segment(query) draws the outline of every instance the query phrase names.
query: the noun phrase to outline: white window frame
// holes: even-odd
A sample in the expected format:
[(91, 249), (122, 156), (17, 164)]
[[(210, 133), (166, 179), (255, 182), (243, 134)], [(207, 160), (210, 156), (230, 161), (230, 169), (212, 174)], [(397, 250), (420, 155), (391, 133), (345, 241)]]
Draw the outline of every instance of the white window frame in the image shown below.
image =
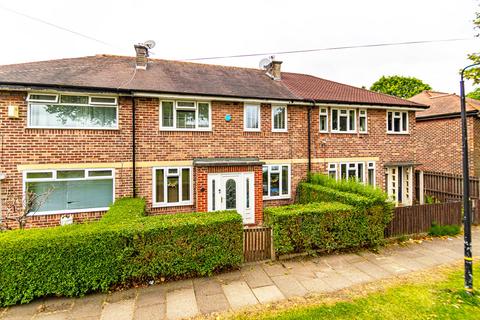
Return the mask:
[[(272, 105), (271, 110), (272, 108), (271, 116), (272, 124), (272, 132), (288, 132), (288, 109), (286, 105)], [(275, 109), (284, 109), (285, 115), (285, 128), (276, 129), (274, 126), (274, 113)]]
[[(332, 108), (330, 109), (331, 117), (330, 126), (332, 134), (333, 133), (339, 133), (346, 134), (357, 133), (357, 111), (356, 109), (348, 108)], [(342, 111), (346, 111), (347, 115), (347, 130), (345, 131), (341, 131), (340, 128), (340, 119)], [(333, 126), (333, 111), (336, 110), (337, 112), (337, 121), (338, 129), (334, 129)], [(353, 114), (354, 119), (353, 124), (354, 122), (355, 128), (352, 130), (350, 127), (351, 120), (350, 119), (350, 111), (354, 110), (354, 116)]]
[[(325, 133), (329, 131), (329, 112), (328, 108), (319, 107), (319, 132), (321, 132)], [(322, 130), (320, 125), (321, 121), (321, 116), (325, 116), (326, 118), (326, 126), (325, 130)], [(321, 111), (324, 110), (324, 112)]]
[[(106, 105), (110, 106), (114, 105), (118, 105), (118, 99), (117, 97), (109, 96), (89, 96), (89, 104), (92, 105)], [(114, 103), (98, 102), (92, 102), (92, 98), (107, 98), (114, 99)]]
[[(187, 206), (193, 205), (193, 200), (194, 196), (193, 191), (193, 166), (179, 166), (181, 167), (173, 166), (167, 167), (152, 167), (152, 208), (168, 207)], [(178, 169), (179, 185), (179, 198), (182, 198), (182, 193), (183, 189), (182, 182), (182, 177), (181, 173), (183, 169), (189, 169), (190, 175), (190, 200), (186, 201), (172, 202), (171, 203), (167, 202), (167, 189), (169, 188), (164, 187), (164, 202), (156, 202), (156, 193), (157, 189), (156, 182), (156, 170), (164, 170), (164, 186), (167, 186), (167, 182), (168, 172), (169, 169)]]
[[(388, 134), (409, 134), (409, 113), (408, 111), (396, 110), (387, 110), (386, 113), (386, 130)], [(399, 117), (400, 121), (400, 131), (396, 132), (395, 130), (394, 132), (394, 119)], [(408, 127), (404, 128), (403, 129), (402, 114), (406, 114), (406, 120), (407, 118), (406, 125)], [(392, 125), (391, 123), (392, 130), (388, 130), (389, 122), (389, 113), (393, 114), (392, 115)], [(400, 116), (396, 116), (395, 113), (400, 113)]]
[[(46, 182), (69, 181), (92, 180), (101, 180), (112, 179), (112, 203), (115, 202), (116, 197), (115, 184), (116, 177), (115, 176), (115, 168), (106, 168), (84, 169), (75, 169), (63, 168), (65, 169), (30, 170), (24, 171), (22, 175), (22, 193), (23, 203), (26, 204), (26, 192), (27, 188), (26, 186), (28, 182)], [(92, 212), (103, 211), (107, 211), (110, 207), (100, 207), (98, 208), (75, 209), (67, 210), (45, 211), (38, 211), (33, 213), (29, 213), (28, 216), (41, 216), (46, 215), (69, 214)], [(69, 178), (65, 179), (57, 178), (57, 171), (84, 171), (85, 173), (84, 178)], [(37, 172), (47, 172), (52, 173), (52, 178), (27, 178), (27, 173), (35, 173)], [(111, 176), (106, 176), (90, 177), (88, 172), (93, 172), (96, 171), (111, 171)]]
[[(159, 126), (161, 131), (212, 131), (212, 105), (210, 101), (203, 101), (197, 100), (199, 101), (185, 100), (172, 100), (164, 99), (159, 102)], [(176, 128), (177, 122), (177, 109), (182, 110), (189, 110), (185, 107), (178, 107), (178, 102), (187, 102), (194, 103), (195, 113), (195, 128)], [(163, 102), (171, 102), (173, 105), (173, 127), (163, 126), (163, 116), (162, 118), (163, 110)], [(208, 104), (209, 110), (209, 123), (208, 127), (199, 127), (198, 123), (199, 119), (198, 115), (199, 111), (198, 103), (203, 104)], [(193, 108), (190, 109), (193, 110)]]
[(330, 173), (334, 173), (335, 175), (335, 180), (338, 180), (339, 171), (338, 168), (338, 163), (329, 163), (327, 169), (327, 174), (330, 178)]
[[(368, 113), (366, 109), (359, 109), (358, 112), (358, 132), (362, 134), (364, 134), (368, 133)], [(362, 118), (366, 119), (365, 120), (365, 130), (361, 131), (360, 120)], [(362, 112), (364, 113), (362, 116)]]
[(375, 187), (376, 187), (376, 163), (373, 161), (369, 161), (367, 162), (366, 173), (366, 180), (365, 182), (368, 186), (368, 174), (369, 170), (373, 170), (373, 182), (372, 186)]
[[(116, 104), (90, 104), (91, 96), (84, 94), (75, 94), (73, 93), (63, 94), (63, 96), (88, 96), (89, 103), (87, 104), (60, 103), (62, 94), (48, 94), (32, 92), (28, 94), (27, 100), (28, 104), (27, 109), (27, 128), (32, 129), (50, 129), (73, 130), (119, 130), (119, 111), (118, 100), (116, 97), (108, 96), (97, 96), (100, 97), (115, 98)], [(31, 105), (36, 105), (38, 104), (40, 105), (45, 104), (49, 104), (61, 106), (83, 106), (99, 108), (104, 107), (115, 107), (116, 111), (116, 121), (115, 126), (111, 127), (89, 127), (77, 126), (73, 127), (59, 126), (36, 126), (31, 124), (31, 117), (30, 113)], [(34, 95), (36, 94), (49, 95), (56, 96), (56, 102), (41, 100), (31, 100), (30, 95)]]
[[(289, 164), (267, 164), (262, 166), (262, 190), (263, 200), (288, 199), (292, 198), (291, 197), (291, 165)], [(270, 176), (271, 168), (276, 166), (280, 167), (279, 168), (279, 195), (277, 196), (271, 196), (270, 193)], [(288, 169), (288, 193), (286, 194), (282, 194), (281, 189), (283, 180), (282, 173), (282, 167), (287, 165)], [(267, 179), (268, 191), (268, 195), (263, 195), (263, 168), (264, 168), (267, 167)]]
[[(243, 119), (244, 127), (244, 131), (251, 132), (260, 132), (261, 130), (261, 105), (259, 104), (244, 104), (244, 115)], [(248, 128), (246, 118), (247, 120), (247, 111), (248, 107), (256, 107), (257, 109), (258, 124), (258, 128)]]
[[(59, 94), (46, 93), (38, 92), (29, 92), (27, 96), (27, 97), (26, 101), (29, 102), (48, 103), (52, 103), (57, 104), (59, 101)], [(51, 96), (55, 96), (55, 100), (35, 100), (30, 97), (33, 95), (40, 95)]]
[[(335, 178), (338, 182), (338, 180), (342, 179), (342, 174), (341, 169), (342, 165), (346, 165), (346, 169), (347, 171), (346, 176), (348, 179), (348, 170), (355, 170), (355, 177), (358, 182), (359, 171), (358, 173), (359, 168), (359, 164), (363, 164), (363, 172), (361, 172), (362, 178), (361, 183), (368, 185), (368, 170), (373, 168), (374, 172), (374, 186), (376, 186), (376, 179), (375, 175), (376, 173), (375, 169), (376, 163), (375, 161), (353, 161), (351, 162), (334, 162), (328, 163), (327, 168), (327, 174), (329, 177), (331, 173), (335, 172)], [(354, 168), (351, 167), (354, 166)]]

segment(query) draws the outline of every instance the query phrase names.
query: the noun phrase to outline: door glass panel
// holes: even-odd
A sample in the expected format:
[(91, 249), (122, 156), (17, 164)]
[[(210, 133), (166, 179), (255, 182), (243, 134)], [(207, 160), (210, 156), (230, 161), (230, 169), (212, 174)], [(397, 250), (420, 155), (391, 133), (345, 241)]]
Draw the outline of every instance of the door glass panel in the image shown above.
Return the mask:
[(226, 209), (236, 209), (236, 183), (234, 179), (228, 179), (225, 186), (226, 190)]
[(216, 192), (215, 183), (215, 179), (212, 179), (212, 189), (211, 187), (212, 193), (211, 191), (212, 197), (212, 210), (215, 211), (216, 209)]

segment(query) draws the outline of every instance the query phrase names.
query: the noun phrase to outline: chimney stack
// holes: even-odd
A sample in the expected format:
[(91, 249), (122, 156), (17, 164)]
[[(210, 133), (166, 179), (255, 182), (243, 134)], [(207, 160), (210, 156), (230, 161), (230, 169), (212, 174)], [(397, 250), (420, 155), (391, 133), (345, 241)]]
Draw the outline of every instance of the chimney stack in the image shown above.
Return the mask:
[(281, 80), (281, 67), (282, 61), (274, 60), (273, 60), (270, 65), (268, 72), (269, 73), (273, 80)]
[(146, 70), (147, 68), (149, 52), (148, 53), (149, 48), (144, 44), (140, 43), (135, 45), (134, 46), (136, 53), (136, 69)]

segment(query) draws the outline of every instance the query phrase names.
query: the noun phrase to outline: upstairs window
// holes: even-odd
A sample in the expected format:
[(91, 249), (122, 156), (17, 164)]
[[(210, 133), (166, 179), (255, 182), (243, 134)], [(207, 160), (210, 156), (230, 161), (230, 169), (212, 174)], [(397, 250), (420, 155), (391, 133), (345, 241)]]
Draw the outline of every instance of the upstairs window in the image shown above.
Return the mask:
[(287, 107), (285, 106), (272, 106), (272, 131), (275, 132), (286, 132), (287, 130)]
[(244, 108), (244, 130), (247, 131), (260, 131), (260, 105), (245, 105)]
[(102, 99), (102, 103), (98, 103), (94, 98), (84, 95), (64, 95), (44, 94), (30, 93), (27, 99), (28, 103), (28, 126), (31, 128), (56, 128), (60, 129), (64, 128), (85, 129), (118, 129), (118, 114), (117, 99), (114, 97), (94, 97), (97, 99)]
[(320, 132), (328, 132), (328, 112), (326, 108), (320, 108), (319, 124), (320, 128)]
[(368, 111), (360, 109), (362, 110), (359, 110), (359, 132), (362, 133), (366, 133), (367, 131), (367, 112)]
[(355, 109), (336, 109), (332, 108), (331, 113), (331, 122), (332, 132), (339, 132), (352, 133), (356, 132), (356, 113)]
[(161, 101), (160, 122), (160, 127), (164, 130), (211, 130), (211, 111), (210, 103), (206, 102), (184, 101)]
[(408, 133), (408, 112), (404, 111), (387, 111), (387, 132), (390, 133)]

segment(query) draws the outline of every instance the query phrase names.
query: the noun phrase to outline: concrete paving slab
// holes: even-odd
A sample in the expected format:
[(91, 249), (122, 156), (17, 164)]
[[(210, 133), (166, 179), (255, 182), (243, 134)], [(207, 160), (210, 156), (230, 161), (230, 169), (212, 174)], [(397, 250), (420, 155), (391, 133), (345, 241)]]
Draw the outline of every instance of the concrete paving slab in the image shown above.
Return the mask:
[(194, 279), (193, 283), (196, 295), (199, 296), (204, 295), (208, 296), (209, 295), (223, 294), (221, 284), (217, 279), (212, 277), (213, 278), (208, 278)]
[(166, 287), (163, 285), (155, 285), (146, 288), (142, 288), (142, 289), (138, 291), (136, 302), (136, 306), (141, 306), (161, 304), (166, 302)]
[(295, 278), (294, 276), (290, 275), (279, 275), (281, 276), (272, 277), (272, 280), (275, 284), (280, 290), (286, 298), (297, 297), (301, 297), (307, 294), (308, 292)]
[(43, 320), (66, 320), (70, 319), (69, 316), (68, 311), (62, 310), (64, 311), (51, 312), (53, 313), (43, 312), (38, 314), (33, 318), (36, 320), (36, 319)]
[(253, 265), (242, 268), (241, 271), (243, 277), (251, 289), (252, 288), (261, 287), (265, 286), (272, 285), (273, 283), (270, 278), (264, 270), (261, 265)]
[(195, 294), (192, 283), (192, 288), (174, 290), (167, 293), (166, 299), (167, 303), (166, 308), (166, 319), (170, 320), (186, 318), (195, 316), (199, 314), (199, 312), (196, 301)]
[(86, 318), (89, 317), (96, 317), (96, 320), (100, 318), (102, 311), (102, 307), (104, 302), (107, 296), (103, 294), (93, 294), (82, 298), (78, 298), (74, 300), (74, 304), (69, 314), (72, 319)]
[(306, 280), (301, 280), (299, 281), (300, 283), (307, 291), (316, 293), (327, 292), (331, 291), (334, 289), (321, 279), (308, 279)]
[(241, 270), (237, 270), (235, 271), (234, 271), (217, 275), (214, 277), (222, 284), (227, 284), (231, 282), (239, 281), (243, 281), (243, 277), (241, 272), (239, 271)]
[[(354, 284), (347, 276), (337, 273), (333, 273), (331, 274), (330, 274), (326, 277), (321, 278), (322, 281), (327, 285), (329, 289), (328, 291), (331, 291), (340, 290), (344, 288), (348, 287)], [(345, 269), (340, 269), (343, 270)]]
[(7, 308), (7, 309), (2, 316), (1, 320), (16, 320), (29, 319), (33, 317), (36, 313), (43, 310), (44, 305), (42, 300), (38, 300), (27, 304), (19, 305)]
[(166, 305), (163, 303), (159, 303), (155, 304), (151, 304), (145, 305), (135, 308), (133, 319), (136, 320), (162, 320), (166, 319)]
[(221, 312), (229, 310), (230, 306), (225, 296), (222, 291), (222, 293), (209, 295), (201, 295), (197, 294), (196, 296), (198, 309), (199, 309), (200, 313), (205, 314), (210, 314), (214, 312)]
[(367, 274), (373, 278), (378, 280), (381, 279), (387, 278), (392, 276), (392, 274), (369, 261), (367, 259), (366, 261), (358, 262), (353, 264), (356, 268)]
[(121, 300), (116, 302), (110, 303), (106, 303), (104, 304), (100, 320), (131, 320), (133, 316), (134, 309), (134, 305), (135, 299), (128, 299), (126, 300)]
[(164, 286), (166, 292), (171, 291), (182, 289), (193, 289), (193, 281), (192, 279), (188, 279), (186, 280), (174, 281), (165, 283)]
[(106, 296), (106, 302), (111, 303), (119, 302), (124, 300), (135, 299), (137, 292), (138, 291), (135, 288), (121, 291), (117, 291), (110, 294)]
[(265, 304), (266, 304), (278, 301), (285, 299), (285, 297), (278, 288), (274, 285), (269, 285), (271, 286), (260, 287), (252, 289), (253, 292), (260, 303)]
[(279, 276), (283, 275), (288, 274), (288, 270), (284, 268), (281, 264), (277, 263), (266, 263), (262, 265), (262, 266), (267, 275), (271, 277)]
[(75, 299), (71, 298), (55, 297), (51, 297), (44, 300), (44, 307), (43, 312), (53, 312), (69, 310), (72, 308)]
[(239, 309), (248, 306), (258, 304), (258, 300), (257, 299), (248, 285), (245, 281), (236, 281), (222, 286), (225, 295), (232, 309)]
[(375, 278), (370, 276), (356, 268), (353, 265), (348, 268), (341, 269), (337, 271), (340, 275), (341, 276), (345, 277), (353, 284), (359, 284), (373, 281)]

